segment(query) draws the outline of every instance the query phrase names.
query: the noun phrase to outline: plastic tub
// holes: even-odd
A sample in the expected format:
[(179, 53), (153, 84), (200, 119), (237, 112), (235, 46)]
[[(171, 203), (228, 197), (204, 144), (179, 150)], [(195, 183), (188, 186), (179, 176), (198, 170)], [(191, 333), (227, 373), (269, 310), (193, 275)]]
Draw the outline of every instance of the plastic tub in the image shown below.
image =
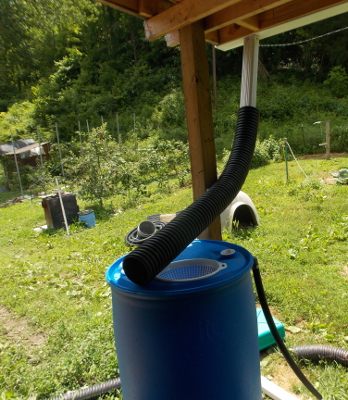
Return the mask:
[(84, 222), (87, 226), (89, 228), (94, 227), (95, 225), (95, 215), (93, 210), (89, 209), (90, 210), (85, 210), (81, 211), (78, 213), (79, 219), (80, 222)]

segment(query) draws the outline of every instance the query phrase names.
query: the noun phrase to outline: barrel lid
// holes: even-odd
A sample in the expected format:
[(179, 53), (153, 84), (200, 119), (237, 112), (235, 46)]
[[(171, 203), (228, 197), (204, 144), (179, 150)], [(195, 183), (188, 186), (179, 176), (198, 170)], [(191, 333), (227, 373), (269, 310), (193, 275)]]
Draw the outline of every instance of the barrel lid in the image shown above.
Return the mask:
[(222, 268), (216, 273), (200, 279), (191, 279), (180, 281), (172, 281), (164, 279), (154, 279), (148, 284), (144, 286), (139, 286), (128, 279), (123, 270), (123, 257), (115, 261), (108, 269), (106, 275), (106, 279), (112, 288), (126, 292), (151, 297), (155, 295), (162, 296), (200, 291), (219, 286), (232, 282), (238, 279), (248, 271), (252, 267), (254, 260), (253, 256), (247, 250), (240, 246), (222, 241), (202, 240), (194, 240), (173, 262), (185, 260), (202, 259), (214, 260), (224, 264)]

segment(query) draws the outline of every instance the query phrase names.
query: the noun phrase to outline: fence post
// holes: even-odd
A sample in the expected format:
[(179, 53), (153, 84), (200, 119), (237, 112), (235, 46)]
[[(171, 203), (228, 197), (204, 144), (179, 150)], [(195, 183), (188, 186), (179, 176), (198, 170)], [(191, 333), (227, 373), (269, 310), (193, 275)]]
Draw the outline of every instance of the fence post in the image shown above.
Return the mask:
[(41, 145), (40, 132), (38, 126), (37, 128), (38, 141), (39, 147), (39, 154), (40, 158), (41, 168), (43, 168), (43, 160), (42, 156)]
[(12, 134), (12, 130), (10, 129), (11, 138), (12, 144), (14, 155), (15, 163), (20, 186), (21, 194), (22, 198), (24, 196), (23, 191), (23, 189), (21, 179), (19, 167), (17, 159), (16, 150), (14, 144), (13, 136)]
[(289, 178), (288, 163), (288, 159), (287, 142), (287, 138), (284, 138), (283, 141), (284, 141), (283, 146), (284, 144), (284, 154), (286, 169), (286, 182), (288, 183)]
[(80, 149), (80, 156), (84, 155), (83, 154), (83, 148), (82, 141), (81, 130), (80, 121), (78, 121), (78, 129), (79, 133)]
[(61, 152), (59, 136), (58, 127), (57, 123), (55, 123), (56, 133), (58, 149), (60, 158), (61, 167), (62, 173), (63, 178), (64, 176), (64, 169), (62, 160), (62, 156)]
[(326, 123), (326, 158), (328, 161), (331, 157), (330, 152), (330, 120), (327, 120)]

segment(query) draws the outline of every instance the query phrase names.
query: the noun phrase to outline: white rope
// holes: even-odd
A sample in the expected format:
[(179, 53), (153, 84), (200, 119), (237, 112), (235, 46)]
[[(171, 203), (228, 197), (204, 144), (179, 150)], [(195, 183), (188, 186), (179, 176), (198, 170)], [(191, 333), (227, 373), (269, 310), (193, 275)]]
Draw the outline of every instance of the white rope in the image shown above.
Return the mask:
[(282, 47), (296, 45), (301, 44), (315, 40), (332, 34), (348, 29), (348, 27), (344, 27), (344, 28), (339, 29), (319, 36), (301, 41), (292, 43), (278, 44), (260, 44), (259, 47)]
[(288, 147), (289, 148), (292, 155), (298, 166), (306, 178), (309, 179), (309, 178), (304, 171), (300, 165), (294, 154), (290, 145), (286, 140), (285, 143)]

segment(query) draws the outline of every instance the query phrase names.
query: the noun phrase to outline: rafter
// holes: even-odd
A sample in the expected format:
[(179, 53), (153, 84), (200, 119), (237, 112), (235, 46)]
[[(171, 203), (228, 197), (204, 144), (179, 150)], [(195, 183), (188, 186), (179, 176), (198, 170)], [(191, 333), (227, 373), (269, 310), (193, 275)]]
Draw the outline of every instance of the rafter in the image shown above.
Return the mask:
[(178, 44), (178, 35), (176, 31), (199, 20), (204, 20), (204, 28), (206, 41), (216, 45), (222, 45), (240, 39), (252, 33), (277, 27), (295, 20), (327, 9), (331, 7), (347, 3), (347, 0), (95, 0), (101, 3), (144, 19), (145, 35), (149, 41), (167, 35), (167, 44), (173, 46)]
[(323, 10), (328, 8), (342, 3), (346, 3), (346, 0), (305, 0), (307, 1), (299, 0), (295, 0), (293, 3), (274, 8), (272, 11), (265, 12), (260, 15), (260, 28), (264, 29), (287, 22), (294, 19), (316, 12)]
[[(166, 35), (166, 42), (168, 47), (174, 47), (180, 44), (180, 39), (179, 30), (176, 30), (171, 32)], [(205, 33), (205, 41), (214, 45), (218, 45), (220, 43), (219, 38), (219, 34), (218, 30), (213, 32)]]
[(137, 17), (141, 17), (139, 14), (139, 0), (119, 0), (115, 1), (111, 0), (95, 0), (98, 2), (113, 8), (127, 13), (133, 15)]
[(233, 24), (231, 25), (223, 28), (219, 30), (219, 33), (220, 45), (228, 42), (233, 40), (248, 36), (254, 32), (247, 28), (241, 26), (237, 24)]
[(139, 0), (139, 14), (144, 17), (149, 18), (150, 18), (168, 9), (174, 5), (162, 0)]
[[(268, 29), (302, 17), (346, 2), (346, 0), (294, 0), (292, 1), (259, 14), (259, 29), (262, 30)], [(219, 30), (220, 45), (242, 38), (255, 32), (253, 30), (233, 24)]]
[(210, 32), (238, 22), (236, 21), (245, 20), (263, 12), (278, 6), (288, 3), (293, 0), (243, 0), (205, 18), (205, 32)]
[(253, 31), (257, 32), (259, 29), (259, 19), (258, 15), (254, 15), (254, 16), (241, 20), (237, 21), (237, 24)]
[(111, 7), (135, 16), (140, 18), (145, 19), (149, 18), (161, 13), (174, 5), (175, 1), (170, 2), (163, 0), (95, 0), (98, 2)]
[(161, 37), (174, 30), (180, 29), (194, 22), (202, 19), (211, 14), (219, 11), (231, 5), (236, 3), (241, 0), (183, 0), (162, 13), (147, 20), (144, 24), (146, 38), (150, 41)]

